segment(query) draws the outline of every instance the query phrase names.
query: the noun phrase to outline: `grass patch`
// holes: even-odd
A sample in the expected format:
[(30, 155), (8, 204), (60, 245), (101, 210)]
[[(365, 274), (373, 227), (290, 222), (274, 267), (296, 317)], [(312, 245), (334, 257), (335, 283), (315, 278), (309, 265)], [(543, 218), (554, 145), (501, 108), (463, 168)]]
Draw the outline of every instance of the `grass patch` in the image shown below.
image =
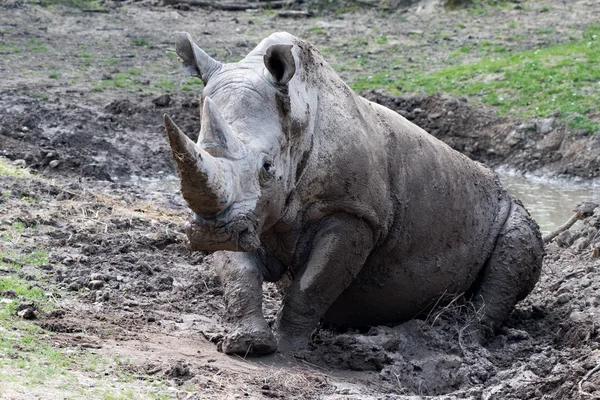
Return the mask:
[(19, 167), (14, 166), (9, 164), (5, 158), (0, 157), (0, 176), (8, 176), (16, 178), (28, 178), (32, 177), (31, 173), (26, 169)]
[(28, 49), (34, 52), (44, 52), (48, 50), (48, 47), (41, 43), (41, 41), (37, 39), (29, 39), (31, 40), (27, 40), (27, 45)]
[(314, 33), (318, 35), (326, 35), (326, 32), (324, 28), (318, 26), (314, 26), (308, 29), (308, 31), (312, 33)]
[[(546, 117), (556, 113), (573, 128), (590, 133), (600, 131), (600, 121), (588, 118), (597, 110), (600, 103), (600, 68), (593, 68), (600, 63), (600, 26), (596, 25), (587, 28), (581, 40), (549, 47), (510, 54), (502, 53), (502, 49), (493, 49), (496, 53), (492, 56), (471, 64), (452, 66), (433, 73), (424, 74), (393, 70), (383, 71), (370, 77), (362, 77), (355, 79), (351, 85), (357, 92), (377, 87), (382, 87), (393, 93), (406, 92), (444, 93), (452, 95), (467, 95), (484, 103), (497, 107), (500, 114), (509, 114), (527, 119), (535, 117)], [(491, 44), (482, 46), (493, 48)]]
[(132, 44), (136, 46), (143, 47), (148, 47), (149, 45), (149, 40), (145, 38), (135, 38), (132, 40)]

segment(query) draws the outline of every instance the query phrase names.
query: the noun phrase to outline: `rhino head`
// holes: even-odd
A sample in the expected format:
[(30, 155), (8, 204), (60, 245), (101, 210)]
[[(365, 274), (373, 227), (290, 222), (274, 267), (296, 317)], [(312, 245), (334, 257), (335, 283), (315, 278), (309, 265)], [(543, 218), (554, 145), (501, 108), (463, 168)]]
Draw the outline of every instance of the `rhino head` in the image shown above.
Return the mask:
[(231, 64), (223, 64), (213, 59), (195, 44), (188, 33), (177, 33), (177, 52), (187, 72), (202, 79), (205, 85), (201, 98), (201, 127), (197, 144), (188, 138), (166, 114), (164, 120), (169, 141), (180, 179), (182, 195), (194, 214), (185, 229), (194, 250), (214, 251), (218, 250), (253, 251), (260, 247), (260, 234), (271, 227), (283, 216), (287, 194), (291, 192), (298, 171), (290, 150), (300, 139), (292, 131), (308, 124), (308, 111), (293, 117), (290, 108), (290, 98), (306, 97), (306, 92), (289, 92), (289, 82), (295, 76), (296, 64), (292, 50), (294, 37), (283, 33), (273, 35), (265, 40), (242, 61)]

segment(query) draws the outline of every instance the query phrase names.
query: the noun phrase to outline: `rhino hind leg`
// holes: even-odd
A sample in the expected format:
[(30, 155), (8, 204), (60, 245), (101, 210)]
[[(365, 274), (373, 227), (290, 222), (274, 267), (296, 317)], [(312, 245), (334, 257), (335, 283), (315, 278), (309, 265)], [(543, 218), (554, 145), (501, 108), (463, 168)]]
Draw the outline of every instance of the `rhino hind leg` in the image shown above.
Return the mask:
[(479, 311), (483, 327), (482, 334), (488, 334), (497, 330), (509, 315), (517, 302), (525, 298), (534, 287), (540, 276), (544, 251), (540, 232), (538, 227), (521, 204), (513, 200), (510, 213), (498, 237), (493, 251), (472, 291), (475, 309)]
[(273, 333), (265, 319), (262, 312), (262, 286), (264, 278), (259, 265), (260, 261), (256, 255), (252, 253), (219, 252), (215, 254), (214, 264), (224, 289), (224, 298), (227, 314), (227, 318), (233, 328), (224, 338), (221, 344), (222, 351), (227, 354), (238, 354), (244, 356), (265, 355), (277, 350), (277, 342)]

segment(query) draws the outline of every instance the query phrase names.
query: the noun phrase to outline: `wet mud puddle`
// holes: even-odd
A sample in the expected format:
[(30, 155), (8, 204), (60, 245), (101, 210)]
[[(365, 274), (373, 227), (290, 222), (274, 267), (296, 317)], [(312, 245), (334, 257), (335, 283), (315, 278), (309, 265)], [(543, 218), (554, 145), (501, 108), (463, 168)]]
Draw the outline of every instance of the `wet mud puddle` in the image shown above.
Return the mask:
[(586, 201), (600, 202), (600, 181), (584, 182), (579, 182), (523, 175), (504, 171), (497, 171), (502, 182), (514, 196), (521, 200), (530, 213), (540, 226), (543, 234), (549, 233), (567, 221), (574, 213), (574, 208), (580, 203)]

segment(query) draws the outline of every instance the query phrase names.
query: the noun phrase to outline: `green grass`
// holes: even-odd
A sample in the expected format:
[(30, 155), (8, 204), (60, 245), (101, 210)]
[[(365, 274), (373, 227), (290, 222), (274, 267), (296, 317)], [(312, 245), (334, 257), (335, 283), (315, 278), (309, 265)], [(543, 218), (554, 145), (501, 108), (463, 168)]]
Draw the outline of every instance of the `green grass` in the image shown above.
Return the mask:
[(145, 38), (135, 38), (132, 40), (132, 44), (136, 46), (143, 47), (148, 47), (149, 45), (149, 40)]
[(325, 35), (326, 33), (325, 29), (321, 27), (315, 26), (314, 26), (310, 28), (309, 27), (308, 31), (319, 35)]
[(61, 75), (60, 72), (54, 70), (49, 73), (48, 77), (52, 79), (58, 79), (60, 76)]
[(16, 178), (29, 178), (32, 176), (29, 171), (23, 168), (17, 167), (10, 165), (6, 159), (0, 157), (0, 176), (8, 176)]
[(31, 40), (27, 40), (27, 48), (32, 51), (35, 52), (44, 52), (48, 50), (48, 47), (41, 43), (41, 41), (37, 39), (29, 39)]
[[(439, 71), (425, 74), (417, 72), (413, 74), (408, 71), (386, 70), (369, 77), (358, 77), (351, 85), (355, 90), (360, 91), (376, 87), (382, 87), (393, 93), (406, 92), (444, 93), (452, 95), (465, 95), (497, 108), (500, 114), (510, 114), (521, 118), (546, 117), (556, 113), (572, 128), (591, 133), (600, 131), (600, 121), (590, 119), (591, 114), (597, 113), (600, 102), (600, 68), (593, 67), (600, 65), (600, 26), (594, 25), (587, 28), (582, 39), (570, 43), (554, 45), (549, 47), (509, 54), (500, 52), (471, 64), (450, 66)], [(491, 43), (481, 43), (483, 47), (494, 48)]]

